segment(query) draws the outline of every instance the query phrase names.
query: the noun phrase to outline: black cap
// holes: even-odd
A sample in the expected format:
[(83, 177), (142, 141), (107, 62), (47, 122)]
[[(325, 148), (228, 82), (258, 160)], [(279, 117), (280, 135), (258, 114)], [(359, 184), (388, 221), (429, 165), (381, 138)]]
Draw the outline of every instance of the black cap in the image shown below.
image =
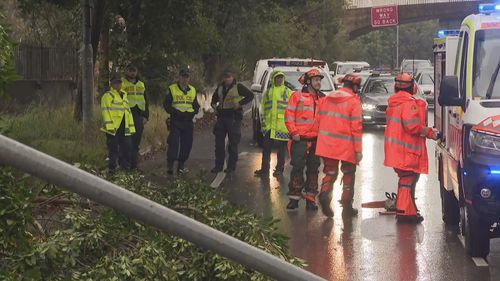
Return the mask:
[(189, 69), (182, 69), (179, 71), (179, 75), (182, 76), (190, 76), (190, 74), (191, 74)]
[(122, 83), (121, 77), (116, 75), (114, 77), (113, 75), (111, 79), (110, 80), (110, 84), (118, 83)]
[(132, 63), (129, 63), (126, 67), (126, 69), (131, 70), (137, 71), (137, 67)]
[(232, 76), (234, 75), (233, 71), (229, 68), (225, 68), (223, 71), (223, 76)]

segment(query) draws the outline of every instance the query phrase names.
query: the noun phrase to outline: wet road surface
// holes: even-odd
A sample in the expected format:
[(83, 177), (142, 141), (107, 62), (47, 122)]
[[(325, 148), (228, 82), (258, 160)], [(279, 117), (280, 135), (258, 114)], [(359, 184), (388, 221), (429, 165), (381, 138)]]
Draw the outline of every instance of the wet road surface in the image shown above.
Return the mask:
[[(252, 141), (252, 134), (250, 114), (246, 114), (242, 131), (242, 139), (239, 149), (239, 160), (236, 173), (230, 178), (226, 177), (219, 188), (223, 188), (228, 191), (232, 202), (243, 205), (255, 213), (280, 219), (280, 230), (290, 237), (290, 248), (294, 255), (305, 260), (308, 265), (306, 269), (329, 280), (500, 280), (500, 241), (492, 240), (490, 255), (488, 259), (489, 266), (478, 266), (485, 260), (474, 261), (466, 255), (463, 247), (457, 235), (458, 228), (446, 227), (441, 221), (441, 206), (434, 159), (434, 141), (428, 141), (429, 164), (429, 175), (421, 175), (416, 191), (417, 205), (425, 219), (421, 225), (396, 224), (394, 216), (380, 215), (378, 209), (360, 209), (360, 203), (385, 199), (384, 191), (396, 192), (397, 178), (392, 169), (383, 166), (383, 128), (365, 128), (363, 136), (363, 151), (364, 157), (356, 173), (355, 197), (354, 204), (360, 211), (358, 217), (342, 219), (339, 203), (341, 188), (339, 180), (335, 183), (333, 205), (335, 213), (334, 219), (328, 219), (320, 212), (305, 211), (305, 201), (300, 201), (299, 211), (287, 212), (285, 207), (288, 202), (286, 195), (290, 169), (288, 163), (283, 177), (263, 179), (254, 176), (253, 172), (260, 168), (261, 157), (260, 150)], [(211, 127), (196, 133), (193, 150), (188, 165), (191, 171), (202, 169), (209, 171), (214, 165), (214, 137), (211, 132)], [(157, 170), (165, 170), (165, 161), (155, 163)], [(271, 167), (277, 162), (273, 152)], [(208, 175), (210, 180), (214, 180), (215, 175)]]

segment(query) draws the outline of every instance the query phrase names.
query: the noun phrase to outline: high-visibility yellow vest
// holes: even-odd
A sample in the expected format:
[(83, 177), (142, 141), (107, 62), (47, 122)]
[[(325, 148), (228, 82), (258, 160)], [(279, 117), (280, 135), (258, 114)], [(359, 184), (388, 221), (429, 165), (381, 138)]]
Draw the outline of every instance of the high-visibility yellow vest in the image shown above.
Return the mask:
[(139, 80), (134, 84), (125, 78), (122, 78), (122, 90), (126, 92), (127, 92), (129, 103), (130, 108), (137, 106), (141, 111), (145, 111), (146, 107), (146, 103), (144, 95), (145, 91), (145, 86), (143, 82)]
[(122, 98), (116, 89), (111, 89), (104, 94), (101, 100), (102, 119), (103, 123), (102, 126), (101, 131), (114, 136), (124, 119), (125, 132), (125, 136), (129, 136), (136, 132), (134, 124), (133, 117), (131, 113), (128, 101), (126, 92), (122, 90), (123, 96)]
[(288, 130), (285, 124), (285, 111), (288, 105), (288, 101), (292, 93), (292, 91), (288, 87), (284, 86), (277, 87), (273, 86), (263, 95), (261, 103), (263, 115), (262, 131), (270, 131), (270, 138), (278, 140), (288, 140), (289, 138)]
[(185, 94), (179, 87), (177, 83), (175, 83), (171, 85), (170, 84), (169, 89), (173, 99), (172, 103), (172, 107), (181, 112), (194, 112), (193, 103), (196, 97), (196, 92), (195, 88), (190, 85), (188, 85), (189, 89), (187, 93)]
[(221, 84), (218, 88), (218, 93), (219, 101), (221, 105), (218, 106), (222, 108), (223, 109), (236, 109), (240, 107), (239, 102), (244, 98), (238, 94), (237, 85), (236, 83), (229, 91), (226, 95), (225, 100), (223, 94), (224, 88)]

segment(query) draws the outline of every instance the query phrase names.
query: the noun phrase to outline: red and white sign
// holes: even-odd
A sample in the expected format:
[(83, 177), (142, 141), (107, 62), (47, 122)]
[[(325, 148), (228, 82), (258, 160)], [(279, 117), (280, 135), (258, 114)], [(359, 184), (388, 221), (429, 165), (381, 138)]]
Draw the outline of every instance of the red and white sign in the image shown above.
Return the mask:
[(399, 21), (398, 16), (398, 6), (396, 5), (391, 5), (393, 6), (372, 7), (371, 10), (371, 23), (372, 27), (376, 27), (393, 26), (398, 25)]

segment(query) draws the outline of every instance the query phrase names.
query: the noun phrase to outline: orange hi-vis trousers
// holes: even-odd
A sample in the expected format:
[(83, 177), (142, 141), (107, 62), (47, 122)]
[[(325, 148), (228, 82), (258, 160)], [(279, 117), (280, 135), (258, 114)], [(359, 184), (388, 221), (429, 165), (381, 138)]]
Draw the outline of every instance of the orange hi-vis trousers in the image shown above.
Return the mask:
[(339, 164), (341, 164), (341, 170), (343, 174), (342, 181), (343, 186), (343, 190), (340, 202), (342, 204), (351, 204), (353, 200), (354, 194), (355, 173), (356, 169), (356, 165), (352, 163), (324, 157), (323, 160), (324, 166), (323, 171), (325, 175), (322, 181), (320, 194), (327, 194), (321, 196), (328, 196), (331, 201), (332, 196), (333, 188), (335, 182), (338, 176)]
[(397, 213), (395, 214), (399, 217), (413, 216), (417, 215), (418, 211), (415, 202), (415, 188), (419, 178), (420, 174), (416, 173), (412, 171), (407, 171), (399, 169), (394, 169), (397, 174), (399, 178), (396, 205)]

